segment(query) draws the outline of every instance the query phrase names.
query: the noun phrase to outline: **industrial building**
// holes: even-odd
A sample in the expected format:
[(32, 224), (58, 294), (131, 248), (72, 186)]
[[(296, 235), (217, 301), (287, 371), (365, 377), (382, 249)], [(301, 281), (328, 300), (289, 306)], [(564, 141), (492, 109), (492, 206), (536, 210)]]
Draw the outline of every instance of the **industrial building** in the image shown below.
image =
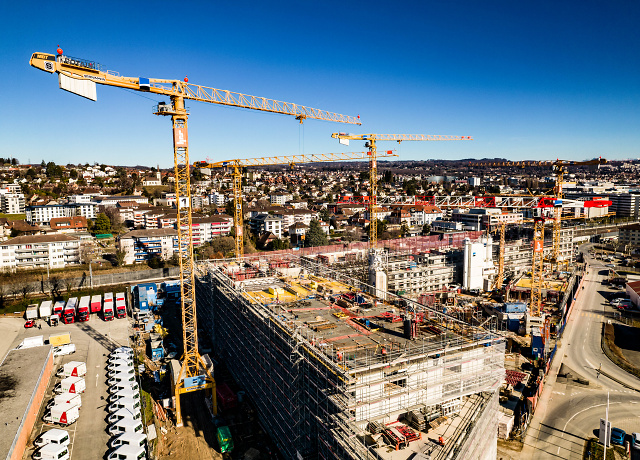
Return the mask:
[(37, 346), (32, 348), (14, 349), (9, 351), (0, 365), (0, 412), (3, 416), (2, 425), (2, 436), (0, 436), (0, 458), (10, 460), (22, 460), (32, 430), (35, 424), (46, 389), (54, 369), (54, 360), (52, 346)]
[(498, 390), (504, 376), (504, 341), (500, 337), (388, 292), (386, 303), (354, 289), (351, 280), (321, 264), (291, 257), (285, 260), (260, 260), (240, 266), (233, 262), (205, 263), (196, 284), (199, 330), (211, 340), (218, 358), (254, 403), (262, 425), (286, 459), (495, 459), (497, 446)]

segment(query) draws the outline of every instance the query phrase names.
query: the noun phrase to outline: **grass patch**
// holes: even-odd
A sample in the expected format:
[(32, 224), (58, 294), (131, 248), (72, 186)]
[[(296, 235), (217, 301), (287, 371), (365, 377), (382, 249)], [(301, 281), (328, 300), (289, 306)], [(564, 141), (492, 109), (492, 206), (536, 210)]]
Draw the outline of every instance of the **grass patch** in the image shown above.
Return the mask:
[(619, 367), (637, 377), (640, 377), (640, 370), (629, 362), (624, 355), (622, 351), (615, 343), (615, 330), (613, 324), (605, 324), (602, 341), (602, 348), (605, 354)]
[[(584, 459), (594, 460), (598, 459), (603, 459), (604, 447), (599, 443), (598, 439), (592, 438), (587, 440), (587, 444), (585, 450)], [(606, 460), (618, 460), (622, 458), (627, 458), (625, 449), (622, 446), (613, 445), (607, 449), (607, 453)]]
[(142, 414), (144, 423), (148, 426), (153, 423), (153, 402), (151, 396), (148, 392), (141, 388), (141, 392), (143, 403), (144, 409)]
[(22, 213), (23, 214), (10, 214), (0, 213), (0, 218), (6, 218), (10, 221), (16, 221), (25, 220), (26, 218), (26, 214)]

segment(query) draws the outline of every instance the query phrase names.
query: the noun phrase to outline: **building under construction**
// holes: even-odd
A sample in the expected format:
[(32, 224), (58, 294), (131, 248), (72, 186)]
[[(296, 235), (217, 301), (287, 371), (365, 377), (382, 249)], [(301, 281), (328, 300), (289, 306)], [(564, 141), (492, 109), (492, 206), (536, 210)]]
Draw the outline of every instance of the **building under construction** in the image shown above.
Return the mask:
[(286, 459), (496, 459), (498, 391), (504, 376), (504, 342), (501, 338), (410, 300), (399, 298), (389, 292), (385, 303), (355, 289), (349, 279), (325, 265), (291, 258), (274, 266), (266, 260), (240, 266), (232, 262), (201, 265), (204, 270), (197, 283), (199, 332), (211, 338), (215, 354), (254, 403), (262, 424)]

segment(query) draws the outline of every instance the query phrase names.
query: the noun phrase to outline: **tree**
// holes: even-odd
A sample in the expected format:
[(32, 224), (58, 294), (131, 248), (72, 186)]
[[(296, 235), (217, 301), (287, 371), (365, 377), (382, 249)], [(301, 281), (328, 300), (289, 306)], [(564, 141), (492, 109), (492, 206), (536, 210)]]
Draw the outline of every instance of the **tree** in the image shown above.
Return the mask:
[(310, 223), (309, 229), (306, 234), (305, 239), (305, 246), (310, 247), (323, 246), (328, 244), (327, 236), (326, 235), (320, 226), (319, 222), (316, 220), (312, 220)]
[(164, 266), (164, 262), (158, 254), (154, 254), (148, 261), (148, 266), (152, 269), (163, 268)]
[(99, 213), (95, 221), (95, 225), (94, 228), (95, 232), (102, 234), (110, 233), (111, 229), (111, 223), (108, 216), (104, 213)]
[(267, 245), (267, 249), (270, 250), (280, 250), (289, 249), (290, 245), (289, 240), (276, 238), (276, 239), (272, 241)]
[(427, 235), (431, 232), (431, 228), (430, 224), (427, 223), (423, 225), (422, 232), (423, 235)]
[(409, 228), (405, 221), (401, 225), (400, 233), (403, 238), (409, 234)]
[(78, 173), (76, 169), (71, 169), (69, 173), (69, 174), (72, 179), (76, 179), (78, 177)]
[(118, 250), (115, 254), (114, 260), (117, 267), (124, 265), (125, 258), (126, 254), (124, 251)]

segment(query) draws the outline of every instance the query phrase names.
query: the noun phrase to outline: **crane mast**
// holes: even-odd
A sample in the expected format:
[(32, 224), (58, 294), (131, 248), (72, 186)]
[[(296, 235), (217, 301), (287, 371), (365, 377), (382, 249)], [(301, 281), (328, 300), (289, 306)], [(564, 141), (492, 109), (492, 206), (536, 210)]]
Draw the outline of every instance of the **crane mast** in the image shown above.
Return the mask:
[[(46, 72), (58, 74), (60, 88), (91, 100), (96, 101), (96, 84), (150, 93), (168, 97), (171, 104), (159, 103), (153, 114), (171, 117), (173, 130), (175, 185), (177, 208), (177, 222), (181, 291), (181, 304), (184, 352), (182, 365), (177, 381), (173, 382), (176, 399), (176, 425), (183, 426), (180, 408), (180, 394), (205, 389), (211, 392), (214, 413), (217, 412), (214, 378), (198, 349), (195, 285), (195, 264), (193, 251), (190, 176), (187, 121), (188, 113), (185, 107), (185, 100), (190, 100), (294, 116), (301, 123), (306, 119), (315, 119), (360, 125), (359, 117), (348, 116), (296, 104), (188, 83), (188, 79), (180, 80), (120, 76), (117, 72), (104, 70), (97, 62), (66, 56), (59, 47), (56, 55), (37, 52), (31, 55), (30, 65)], [(241, 206), (241, 201), (236, 193), (236, 206)], [(236, 232), (242, 234), (242, 227), (238, 226)], [(239, 184), (234, 183), (234, 189), (239, 190)]]

